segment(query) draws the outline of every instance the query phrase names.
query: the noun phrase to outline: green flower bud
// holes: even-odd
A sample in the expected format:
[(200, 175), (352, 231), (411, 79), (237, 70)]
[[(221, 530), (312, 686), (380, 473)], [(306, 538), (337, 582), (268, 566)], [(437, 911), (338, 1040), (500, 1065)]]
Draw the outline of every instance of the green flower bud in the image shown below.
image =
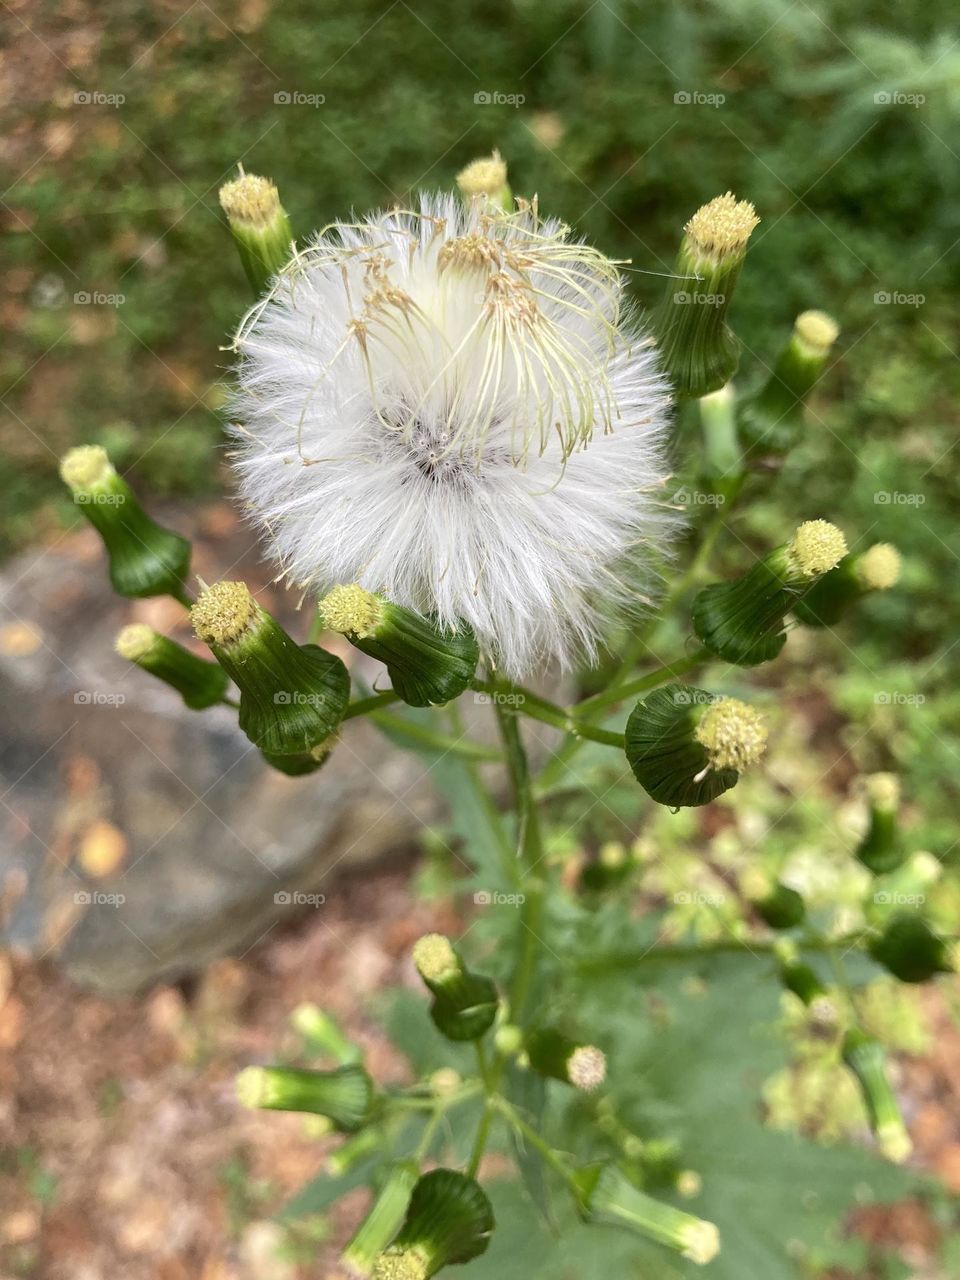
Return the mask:
[(104, 449), (97, 446), (80, 446), (69, 450), (60, 463), (60, 475), (72, 492), (74, 500), (101, 536), (108, 556), (111, 586), (121, 596), (142, 597), (169, 594), (186, 603), (185, 581), (190, 565), (191, 545), (183, 537), (156, 524), (141, 507), (129, 485), (116, 473)]
[(419, 1178), (419, 1168), (414, 1160), (402, 1160), (391, 1164), (370, 1210), (344, 1249), (342, 1261), (354, 1273), (360, 1276), (370, 1276), (377, 1257), (388, 1245), (399, 1229), (406, 1215), (413, 1190)]
[(436, 1169), (420, 1178), (413, 1190), (403, 1226), (390, 1247), (377, 1257), (372, 1272), (373, 1280), (425, 1280), (447, 1265), (467, 1262), (485, 1252), (495, 1224), (492, 1208), (485, 1194), (474, 1179), (449, 1169)]
[(877, 543), (859, 555), (849, 554), (833, 569), (817, 580), (796, 602), (793, 611), (798, 620), (808, 626), (818, 627), (835, 625), (850, 608), (871, 591), (886, 590), (895, 585), (899, 577), (901, 562), (900, 553), (889, 543)]
[(373, 1088), (371, 1080), (364, 1068), (352, 1063), (327, 1072), (281, 1067), (249, 1067), (240, 1072), (236, 1081), (237, 1097), (241, 1104), (252, 1109), (270, 1109), (312, 1113), (328, 1117), (340, 1132), (350, 1132), (363, 1126), (370, 1113), (373, 1100)]
[(634, 1185), (615, 1164), (606, 1164), (582, 1170), (577, 1179), (581, 1186), (584, 1208), (588, 1221), (620, 1226), (674, 1250), (690, 1261), (702, 1265), (711, 1261), (720, 1250), (719, 1234), (715, 1225), (651, 1197)]
[(691, 686), (676, 684), (660, 687), (637, 704), (626, 723), (625, 754), (637, 780), (655, 801), (674, 808), (704, 805), (735, 785), (741, 771), (759, 761), (766, 747), (767, 729), (763, 715), (737, 699), (721, 698)]
[(504, 1057), (516, 1057), (523, 1050), (523, 1033), (522, 1028), (514, 1024), (507, 1023), (498, 1028), (494, 1037), (495, 1049)]
[(872, 941), (869, 948), (873, 958), (899, 980), (909, 983), (923, 983), (941, 972), (953, 971), (955, 951), (949, 943), (934, 933), (922, 917), (914, 913), (894, 915), (887, 925), (882, 935)]
[(246, 274), (254, 291), (258, 296), (264, 292), (272, 276), (277, 275), (294, 253), (293, 236), (289, 220), (280, 203), (277, 188), (270, 180), (256, 175), (244, 173), (241, 165), (240, 176), (219, 188), (219, 201), (225, 213)]
[(408, 705), (420, 707), (443, 704), (459, 696), (473, 680), (479, 656), (477, 641), (471, 629), (465, 625), (456, 632), (443, 631), (436, 623), (355, 584), (337, 586), (319, 602), (319, 609), (325, 628), (344, 634), (359, 650), (385, 663), (395, 691)]
[(669, 280), (657, 323), (662, 362), (678, 396), (699, 397), (721, 388), (735, 373), (739, 360), (740, 344), (726, 324), (726, 314), (743, 262), (749, 237), (759, 221), (752, 204), (739, 201), (729, 192), (699, 209), (686, 225), (676, 264), (676, 277)]
[(826, 989), (812, 968), (802, 962), (782, 963), (780, 970), (781, 980), (785, 988), (791, 991), (809, 1008), (815, 1001), (827, 997)]
[(321, 756), (329, 747), (329, 739), (341, 721), (349, 696), (350, 681), (346, 668), (338, 658), (315, 645), (298, 646), (267, 612), (257, 605), (245, 583), (225, 581), (205, 589), (190, 611), (196, 635), (205, 642), (241, 691), (239, 725), (246, 735), (270, 760), (274, 756), (304, 756), (319, 748)]
[(168, 684), (178, 692), (187, 706), (192, 709), (203, 709), (221, 702), (226, 694), (229, 682), (226, 672), (215, 663), (198, 657), (176, 642), (155, 632), (151, 627), (141, 624), (132, 624), (123, 628), (116, 637), (115, 648), (119, 655)]
[(703, 443), (703, 456), (702, 475), (705, 484), (724, 501), (732, 499), (739, 491), (743, 483), (744, 467), (736, 423), (736, 396), (733, 384), (727, 383), (719, 389), (700, 398), (699, 406)]
[(585, 1092), (592, 1092), (602, 1084), (606, 1075), (606, 1057), (602, 1050), (592, 1045), (584, 1045), (554, 1029), (542, 1029), (529, 1036), (526, 1045), (530, 1066), (541, 1075), (568, 1083)]
[(418, 940), (413, 949), (414, 964), (434, 998), (431, 1007), (431, 1017), (437, 1027), (448, 1039), (459, 1041), (479, 1039), (489, 1030), (495, 1019), (498, 1007), (498, 996), (492, 980), (468, 971), (448, 939), (440, 934), (429, 934)]
[(858, 860), (876, 875), (889, 873), (899, 867), (906, 857), (906, 851), (899, 837), (897, 822), (897, 813), (900, 796), (899, 779), (892, 773), (877, 773), (866, 777), (865, 782), (870, 812), (869, 827), (855, 852)]
[(755, 867), (749, 869), (741, 878), (741, 888), (753, 908), (770, 927), (777, 930), (793, 928), (800, 924), (805, 917), (806, 912), (803, 898), (796, 890), (774, 880), (761, 869)]
[(822, 312), (808, 310), (797, 318), (791, 338), (779, 356), (767, 381), (756, 396), (744, 404), (740, 416), (741, 437), (755, 456), (780, 459), (799, 443), (803, 428), (806, 401), (825, 365), (840, 330), (832, 318)]
[(324, 1054), (336, 1060), (343, 1065), (357, 1062), (362, 1056), (362, 1050), (347, 1038), (336, 1021), (316, 1004), (306, 1002), (296, 1006), (291, 1015), (291, 1023), (296, 1031), (305, 1039), (313, 1052)]
[(872, 1129), (879, 1148), (886, 1158), (897, 1163), (903, 1162), (911, 1153), (912, 1145), (887, 1075), (885, 1051), (881, 1045), (857, 1029), (851, 1029), (846, 1035), (843, 1046), (844, 1061), (857, 1078)]
[(456, 175), (456, 182), (465, 201), (469, 204), (475, 199), (483, 199), (507, 212), (513, 210), (513, 196), (507, 180), (507, 167), (498, 150), (494, 149), (490, 156), (474, 160)]
[(698, 637), (711, 652), (729, 662), (744, 666), (756, 665), (777, 656), (785, 642), (784, 619), (801, 596), (817, 579), (835, 566), (846, 553), (846, 543), (842, 533), (834, 525), (822, 520), (812, 520), (800, 525), (790, 543), (771, 552), (740, 578), (731, 582), (710, 584), (698, 594), (693, 604), (693, 624)]

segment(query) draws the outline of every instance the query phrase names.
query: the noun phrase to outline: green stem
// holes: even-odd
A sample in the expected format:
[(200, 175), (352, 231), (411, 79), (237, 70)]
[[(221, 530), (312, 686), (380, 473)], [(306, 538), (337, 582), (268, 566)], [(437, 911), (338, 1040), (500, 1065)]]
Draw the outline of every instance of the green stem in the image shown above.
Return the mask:
[(464, 740), (434, 731), (404, 718), (379, 711), (370, 711), (370, 720), (383, 730), (393, 732), (419, 744), (447, 753), (455, 754), (475, 760), (501, 762), (503, 758), (499, 751), (468, 739)]
[(576, 708), (577, 714), (590, 713), (645, 692), (669, 680), (684, 674), (710, 658), (709, 651), (701, 647), (694, 653), (676, 661), (666, 663), (631, 682), (617, 684), (615, 680), (608, 689), (578, 704)]
[(493, 1103), (511, 1126), (542, 1155), (546, 1163), (558, 1173), (568, 1186), (579, 1203), (581, 1199), (580, 1189), (572, 1171), (558, 1154), (519, 1114), (507, 1100), (498, 1096)]
[(494, 1111), (492, 1100), (488, 1099), (486, 1103), (479, 1123), (474, 1142), (467, 1171), (467, 1176), (476, 1177), (490, 1132)]
[(399, 700), (399, 696), (391, 690), (371, 695), (354, 701), (349, 704), (343, 716), (344, 720), (367, 714), (372, 711), (378, 710)]
[(472, 687), (476, 690), (487, 693), (495, 700), (508, 697), (515, 699), (514, 705), (517, 711), (531, 718), (559, 729), (567, 734), (623, 749), (623, 735), (580, 722), (574, 713), (520, 686), (510, 686), (508, 693), (505, 687), (492, 681), (475, 683)]
[[(774, 952), (778, 943), (777, 939), (726, 939), (710, 943), (656, 946), (640, 949), (627, 950), (594, 956), (580, 962), (576, 967), (578, 972), (595, 974), (635, 967), (644, 964), (694, 959), (724, 953), (746, 953), (766, 956)], [(799, 951), (826, 952), (853, 946), (862, 940), (864, 934), (860, 931), (834, 939), (813, 935), (795, 940)]]

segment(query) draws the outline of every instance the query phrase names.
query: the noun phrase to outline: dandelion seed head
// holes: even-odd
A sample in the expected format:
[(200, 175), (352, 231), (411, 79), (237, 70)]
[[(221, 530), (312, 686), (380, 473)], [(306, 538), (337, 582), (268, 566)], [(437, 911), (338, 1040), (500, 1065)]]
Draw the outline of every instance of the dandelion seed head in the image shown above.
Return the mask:
[(649, 339), (632, 323), (618, 264), (572, 237), (565, 225), (541, 219), (535, 201), (509, 213), (447, 197), (424, 197), (417, 211), (396, 210), (328, 228), (292, 260), (244, 320), (236, 337), (239, 389), (232, 402), (240, 492), (291, 584), (317, 597), (346, 582), (433, 617), (447, 630), (471, 625), (489, 662), (515, 679), (548, 662), (593, 657), (608, 620), (635, 605), (651, 582), (649, 544), (660, 556), (677, 521), (662, 497), (669, 395)]

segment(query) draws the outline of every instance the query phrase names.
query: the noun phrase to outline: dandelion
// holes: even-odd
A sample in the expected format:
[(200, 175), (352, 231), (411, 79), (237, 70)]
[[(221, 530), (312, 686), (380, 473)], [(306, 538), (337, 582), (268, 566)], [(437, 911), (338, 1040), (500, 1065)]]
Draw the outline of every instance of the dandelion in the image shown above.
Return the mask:
[(509, 215), (476, 200), (466, 209), (454, 197), (423, 197), (419, 212), (394, 210), (358, 224), (334, 224), (286, 266), (237, 332), (239, 390), (233, 401), (240, 493), (269, 536), (284, 579), (317, 597), (347, 582), (434, 618), (443, 629), (472, 628), (487, 659), (515, 678), (548, 660), (593, 655), (607, 618), (638, 600), (644, 584), (644, 544), (664, 544), (672, 517), (659, 501), (668, 400), (651, 342), (635, 327), (624, 302), (624, 283), (618, 265), (591, 247), (571, 240), (566, 226), (540, 219), (535, 202)]

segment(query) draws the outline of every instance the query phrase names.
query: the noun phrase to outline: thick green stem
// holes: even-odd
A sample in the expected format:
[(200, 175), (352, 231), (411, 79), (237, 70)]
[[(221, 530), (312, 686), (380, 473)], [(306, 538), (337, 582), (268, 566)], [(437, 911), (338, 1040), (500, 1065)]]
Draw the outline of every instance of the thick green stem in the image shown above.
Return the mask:
[(573, 1173), (566, 1163), (559, 1155), (519, 1114), (511, 1104), (501, 1097), (497, 1097), (494, 1104), (510, 1125), (543, 1156), (546, 1163), (557, 1172), (568, 1186), (579, 1203), (581, 1199), (581, 1192)]

